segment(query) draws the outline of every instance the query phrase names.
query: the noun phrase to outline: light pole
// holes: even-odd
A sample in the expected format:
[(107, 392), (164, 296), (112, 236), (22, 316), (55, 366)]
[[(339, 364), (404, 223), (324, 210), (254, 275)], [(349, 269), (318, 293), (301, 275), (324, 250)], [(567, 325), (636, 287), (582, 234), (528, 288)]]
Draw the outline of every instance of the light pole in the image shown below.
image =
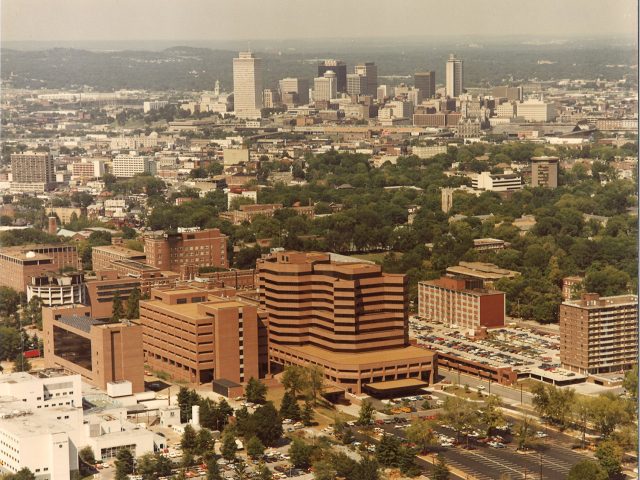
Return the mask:
[(523, 386), (521, 382), (520, 387), (520, 399), (521, 407), (523, 404)]

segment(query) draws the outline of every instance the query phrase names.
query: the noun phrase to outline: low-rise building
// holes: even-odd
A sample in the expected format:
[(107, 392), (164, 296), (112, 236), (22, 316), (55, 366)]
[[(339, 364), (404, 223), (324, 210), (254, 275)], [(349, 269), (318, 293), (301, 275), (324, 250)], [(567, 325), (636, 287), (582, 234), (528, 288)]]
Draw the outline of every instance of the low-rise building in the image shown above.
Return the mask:
[(472, 187), (475, 189), (498, 192), (504, 192), (521, 190), (523, 186), (522, 178), (519, 174), (512, 173), (496, 174), (486, 171), (473, 176), (472, 179)]
[(441, 322), (447, 325), (469, 330), (476, 330), (482, 327), (499, 327), (504, 326), (505, 314), (505, 293), (501, 291), (486, 289), (482, 280), (462, 277), (442, 277), (438, 280), (418, 282), (418, 306), (419, 316), (430, 321)]
[(144, 252), (142, 252), (117, 245), (108, 245), (102, 246), (93, 247), (91, 251), (92, 259), (92, 267), (94, 271), (108, 270), (113, 269), (113, 262), (121, 260), (125, 260), (139, 262), (145, 262), (146, 256)]

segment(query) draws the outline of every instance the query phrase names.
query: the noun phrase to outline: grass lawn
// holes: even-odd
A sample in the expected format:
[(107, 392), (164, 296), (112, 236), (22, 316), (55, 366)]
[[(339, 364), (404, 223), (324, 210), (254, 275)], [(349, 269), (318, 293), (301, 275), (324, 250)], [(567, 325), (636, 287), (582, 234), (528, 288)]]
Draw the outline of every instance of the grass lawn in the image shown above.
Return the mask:
[(317, 404), (319, 405), (314, 409), (314, 421), (318, 423), (319, 426), (323, 428), (327, 426), (331, 426), (334, 425), (336, 419), (346, 422), (356, 420), (356, 417), (350, 415), (332, 408), (326, 405)]
[(524, 379), (519, 381), (512, 387), (518, 389), (520, 389), (521, 384), (524, 391), (530, 392), (535, 385), (539, 385), (541, 382), (531, 379)]
[(470, 391), (466, 392), (463, 386), (451, 386), (444, 389), (446, 392), (451, 393), (459, 397), (472, 400), (481, 400), (485, 397), (474, 389), (470, 389)]

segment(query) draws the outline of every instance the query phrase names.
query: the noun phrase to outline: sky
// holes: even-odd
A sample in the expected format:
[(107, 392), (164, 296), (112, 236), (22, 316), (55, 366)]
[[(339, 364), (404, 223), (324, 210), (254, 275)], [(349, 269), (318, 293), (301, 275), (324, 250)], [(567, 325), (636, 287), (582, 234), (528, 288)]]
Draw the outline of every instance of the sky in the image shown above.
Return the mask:
[(0, 0), (0, 41), (5, 42), (52, 42), (51, 46), (66, 42), (119, 41), (138, 42), (182, 40), (215, 41), (259, 39), (404, 37), (409, 36), (457, 36), (528, 35), (535, 37), (605, 36), (610, 35), (637, 36), (638, 0), (313, 0)]

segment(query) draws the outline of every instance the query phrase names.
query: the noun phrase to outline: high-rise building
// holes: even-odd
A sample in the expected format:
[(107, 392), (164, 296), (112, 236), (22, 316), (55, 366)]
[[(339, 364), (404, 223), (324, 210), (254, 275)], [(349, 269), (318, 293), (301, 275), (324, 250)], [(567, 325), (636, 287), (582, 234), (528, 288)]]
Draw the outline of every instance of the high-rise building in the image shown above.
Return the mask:
[(261, 117), (263, 84), (262, 69), (262, 59), (255, 57), (253, 53), (249, 52), (240, 52), (239, 57), (233, 59), (234, 99), (234, 107), (235, 113), (238, 118), (246, 118), (253, 119)]
[(354, 73), (362, 76), (366, 77), (367, 90), (362, 94), (369, 95), (375, 97), (377, 96), (378, 78), (377, 67), (375, 63), (371, 62), (366, 62), (362, 64), (356, 65), (354, 69)]
[(420, 72), (414, 74), (414, 84), (415, 88), (420, 90), (422, 99), (434, 98), (436, 89), (435, 76), (435, 71), (429, 71), (427, 72)]
[(314, 79), (314, 89), (313, 96), (314, 102), (329, 101), (337, 97), (337, 86), (336, 75), (332, 70), (328, 70), (320, 77)]
[(142, 173), (148, 173), (154, 176), (157, 166), (155, 160), (138, 155), (134, 152), (129, 154), (120, 154), (113, 158), (112, 166), (113, 175), (119, 178), (129, 178)]
[(305, 79), (287, 77), (279, 81), (279, 90), (284, 102), (285, 95), (294, 93), (297, 95), (297, 99), (294, 103), (297, 105), (305, 105), (309, 103), (309, 82)]
[(548, 122), (554, 120), (556, 116), (554, 104), (552, 103), (537, 99), (530, 99), (523, 102), (516, 103), (517, 111), (516, 115), (529, 122)]
[(329, 70), (333, 71), (336, 75), (337, 86), (336, 87), (338, 92), (346, 92), (347, 84), (347, 69), (346, 65), (343, 61), (331, 59), (329, 59), (322, 62), (318, 65), (318, 77), (322, 77)]
[(186, 278), (197, 272), (199, 267), (215, 267), (228, 268), (228, 263), (226, 250), (227, 244), (227, 236), (221, 233), (219, 229), (209, 229), (200, 231), (196, 229), (179, 229), (177, 233), (156, 233), (145, 236), (144, 243), (144, 249), (147, 263), (162, 270), (167, 270), (179, 273)]
[(18, 192), (44, 192), (52, 189), (55, 185), (56, 181), (53, 156), (47, 152), (28, 152), (11, 154), (11, 169), (12, 177), (11, 190)]
[(383, 274), (380, 266), (359, 261), (332, 261), (330, 254), (283, 251), (257, 261), (260, 307), (265, 310), (268, 318), (269, 356), (272, 365), (315, 364), (323, 368), (327, 382), (353, 393), (417, 387), (433, 380), (435, 362), (433, 353), (410, 345), (408, 337), (408, 285), (406, 275)]
[(277, 108), (280, 104), (280, 96), (278, 91), (270, 89), (265, 89), (263, 92), (263, 102), (264, 108), (271, 108), (269, 109)]
[(558, 184), (558, 166), (559, 158), (550, 156), (543, 156), (539, 157), (531, 157), (531, 186), (533, 187), (556, 188)]
[(451, 327), (466, 329), (477, 329), (481, 327), (493, 327), (504, 326), (505, 312), (505, 293), (500, 291), (485, 289), (482, 279), (462, 277), (441, 277), (440, 279), (418, 283), (418, 306), (419, 316), (428, 320), (442, 322)]
[(450, 54), (446, 64), (446, 93), (449, 97), (454, 98), (458, 97), (459, 95), (463, 93), (464, 86), (463, 67), (463, 61), (456, 58), (455, 54)]
[(597, 294), (584, 294), (580, 300), (566, 301), (560, 305), (560, 360), (563, 367), (584, 374), (597, 374), (623, 371), (638, 363), (638, 296), (628, 295), (601, 297)]
[(347, 77), (347, 90), (346, 90), (349, 95), (358, 95), (365, 94), (367, 87), (367, 78), (364, 76), (355, 73), (353, 74), (348, 74)]

